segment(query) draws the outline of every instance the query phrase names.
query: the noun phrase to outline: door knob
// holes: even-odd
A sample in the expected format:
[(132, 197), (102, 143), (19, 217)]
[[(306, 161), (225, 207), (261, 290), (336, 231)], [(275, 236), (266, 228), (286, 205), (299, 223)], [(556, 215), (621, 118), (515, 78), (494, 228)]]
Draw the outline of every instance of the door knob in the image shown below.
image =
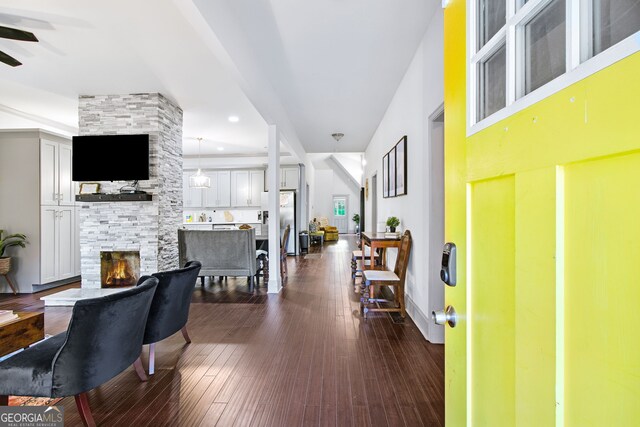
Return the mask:
[(452, 306), (448, 306), (445, 311), (432, 311), (432, 318), (436, 325), (443, 325), (446, 323), (452, 328), (456, 327), (457, 321), (457, 314), (455, 310)]

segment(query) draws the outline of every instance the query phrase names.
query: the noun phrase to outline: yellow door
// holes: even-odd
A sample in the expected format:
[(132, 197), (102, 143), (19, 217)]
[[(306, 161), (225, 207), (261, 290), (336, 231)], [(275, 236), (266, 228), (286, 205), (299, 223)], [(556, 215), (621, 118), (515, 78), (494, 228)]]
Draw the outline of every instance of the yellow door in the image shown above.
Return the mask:
[(445, 303), (454, 307), (459, 316), (457, 327), (446, 329), (446, 421), (448, 426), (640, 426), (640, 77), (640, 54), (635, 54), (470, 137), (466, 135), (466, 111), (465, 14), (465, 1), (453, 0), (445, 10), (445, 87), (446, 239), (458, 245), (458, 286), (446, 290)]

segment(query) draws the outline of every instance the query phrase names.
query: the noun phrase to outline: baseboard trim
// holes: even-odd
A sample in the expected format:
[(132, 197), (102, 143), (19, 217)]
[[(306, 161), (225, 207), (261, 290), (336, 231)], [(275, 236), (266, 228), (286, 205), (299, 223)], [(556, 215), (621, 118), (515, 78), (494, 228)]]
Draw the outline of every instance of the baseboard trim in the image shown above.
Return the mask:
[(62, 286), (72, 283), (81, 281), (81, 276), (76, 276), (58, 281), (45, 284), (32, 284), (32, 293), (35, 293)]
[(430, 320), (430, 317), (425, 314), (411, 298), (411, 297), (405, 294), (405, 301), (407, 313), (412, 319), (424, 337), (430, 342), (436, 344), (444, 344), (443, 331), (438, 331), (434, 328), (442, 328), (442, 326), (436, 325)]

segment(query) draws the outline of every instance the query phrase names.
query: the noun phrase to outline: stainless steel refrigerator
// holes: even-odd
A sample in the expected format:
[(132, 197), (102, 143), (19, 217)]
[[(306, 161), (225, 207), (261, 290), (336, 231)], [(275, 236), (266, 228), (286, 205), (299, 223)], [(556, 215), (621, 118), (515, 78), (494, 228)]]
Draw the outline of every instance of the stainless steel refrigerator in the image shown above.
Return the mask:
[(296, 192), (288, 190), (286, 191), (280, 191), (280, 225), (281, 233), (283, 233), (286, 226), (290, 225), (290, 231), (289, 240), (287, 246), (287, 253), (293, 255), (297, 254), (297, 238), (296, 215)]
[[(286, 225), (290, 225), (290, 231), (289, 240), (287, 246), (287, 253), (293, 255), (297, 254), (298, 238), (297, 234), (296, 219), (297, 208), (296, 191), (290, 190), (280, 191), (280, 238), (282, 238)], [(261, 197), (262, 213), (263, 233), (267, 235), (268, 217), (268, 192), (263, 192)]]

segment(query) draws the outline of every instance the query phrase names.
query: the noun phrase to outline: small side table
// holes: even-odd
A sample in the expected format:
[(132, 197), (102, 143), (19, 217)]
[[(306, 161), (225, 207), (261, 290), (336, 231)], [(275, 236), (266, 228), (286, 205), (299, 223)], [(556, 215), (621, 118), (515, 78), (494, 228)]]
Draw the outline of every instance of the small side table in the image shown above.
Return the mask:
[(312, 242), (315, 241), (320, 240), (320, 244), (323, 245), (324, 241), (324, 231), (319, 231), (315, 232), (310, 232), (309, 235)]
[(34, 343), (44, 339), (44, 312), (17, 312), (19, 317), (12, 321), (0, 325), (0, 357), (14, 352), (21, 349), (25, 348)]

